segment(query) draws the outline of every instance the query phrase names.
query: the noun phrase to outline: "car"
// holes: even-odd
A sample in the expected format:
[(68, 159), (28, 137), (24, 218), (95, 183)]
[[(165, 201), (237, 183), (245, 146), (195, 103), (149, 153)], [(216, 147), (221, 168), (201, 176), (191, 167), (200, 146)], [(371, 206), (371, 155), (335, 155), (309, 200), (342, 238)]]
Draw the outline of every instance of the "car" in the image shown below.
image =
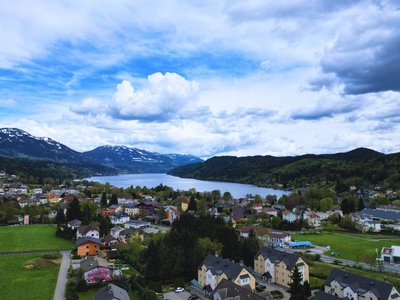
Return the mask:
[(258, 289), (259, 288), (263, 290), (266, 289), (266, 286), (264, 285), (258, 285)]
[(176, 287), (175, 290), (176, 293), (184, 292), (186, 290), (182, 287)]
[(196, 300), (201, 298), (196, 294), (193, 294), (189, 296), (188, 299), (189, 300)]

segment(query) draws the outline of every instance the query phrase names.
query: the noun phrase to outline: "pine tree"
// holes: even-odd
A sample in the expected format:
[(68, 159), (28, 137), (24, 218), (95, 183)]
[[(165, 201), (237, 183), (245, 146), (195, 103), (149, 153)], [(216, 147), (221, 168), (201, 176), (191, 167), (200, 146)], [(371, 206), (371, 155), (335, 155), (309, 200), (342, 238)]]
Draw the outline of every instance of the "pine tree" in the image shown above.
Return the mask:
[(291, 300), (307, 300), (307, 297), (305, 293), (305, 289), (303, 284), (302, 283), (302, 275), (299, 270), (297, 265), (295, 265), (291, 276), (291, 283), (289, 283), (289, 288), (288, 292), (291, 294), (290, 299)]
[(67, 222), (68, 222), (75, 219), (82, 220), (82, 213), (80, 209), (80, 205), (79, 201), (77, 197), (74, 197), (72, 201), (69, 204), (67, 209), (66, 218)]
[(308, 281), (306, 280), (304, 283), (304, 290), (305, 294), (307, 297), (311, 297), (312, 293), (311, 291), (311, 287)]
[(101, 205), (102, 207), (106, 207), (107, 206), (107, 202), (106, 193), (104, 192), (103, 191), (101, 201)]
[(188, 211), (192, 211), (196, 212), (197, 210), (197, 203), (194, 197), (195, 196), (191, 196), (190, 201), (188, 205)]
[(60, 225), (61, 224), (65, 224), (66, 220), (65, 213), (64, 215), (64, 210), (60, 207), (58, 210), (56, 217), (56, 223)]
[(361, 212), (365, 207), (364, 201), (361, 197), (358, 202), (358, 211)]
[(109, 206), (113, 205), (117, 205), (118, 203), (118, 199), (116, 194), (114, 192), (114, 195), (113, 193), (109, 203)]

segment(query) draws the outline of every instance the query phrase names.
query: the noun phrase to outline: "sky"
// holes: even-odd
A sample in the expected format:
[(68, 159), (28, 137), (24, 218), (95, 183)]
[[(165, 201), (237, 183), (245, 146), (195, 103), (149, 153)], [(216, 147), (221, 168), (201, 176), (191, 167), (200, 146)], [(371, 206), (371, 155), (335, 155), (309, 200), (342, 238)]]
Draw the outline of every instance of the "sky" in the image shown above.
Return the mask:
[(32, 1), (1, 1), (0, 9), (0, 128), (9, 127), (22, 129), (35, 136), (51, 138), (77, 151), (88, 151), (103, 145), (126, 145), (154, 152), (189, 154), (205, 159), (215, 156), (229, 155), (240, 156), (269, 155), (280, 156), (345, 152), (362, 146), (384, 153), (400, 152), (400, 2), (396, 0), (225, 0), (170, 0), (158, 1), (105, 0), (66, 1), (40, 0)]

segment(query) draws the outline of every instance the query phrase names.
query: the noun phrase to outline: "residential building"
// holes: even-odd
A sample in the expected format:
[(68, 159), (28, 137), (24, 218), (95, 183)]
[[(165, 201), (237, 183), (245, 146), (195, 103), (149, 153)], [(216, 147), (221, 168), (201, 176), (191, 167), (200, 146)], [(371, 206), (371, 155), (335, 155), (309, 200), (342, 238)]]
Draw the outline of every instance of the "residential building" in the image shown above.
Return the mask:
[(266, 207), (262, 209), (262, 212), (264, 212), (269, 215), (276, 217), (278, 216), (278, 210), (272, 207)]
[(113, 215), (109, 217), (112, 224), (123, 224), (130, 221), (130, 217), (127, 213), (120, 211), (118, 211)]
[(67, 227), (68, 227), (74, 230), (78, 228), (80, 226), (81, 226), (82, 221), (77, 219), (73, 219), (75, 220), (70, 221), (67, 223)]
[(245, 286), (252, 291), (255, 289), (255, 278), (253, 274), (253, 270), (242, 263), (236, 263), (227, 259), (223, 259), (215, 255), (208, 255), (199, 266), (198, 269), (198, 283), (202, 286), (209, 292), (213, 291), (223, 278), (224, 279), (231, 281), (239, 286)]
[(115, 226), (111, 228), (110, 231), (110, 235), (115, 238), (118, 239), (119, 237), (120, 232), (124, 230), (125, 229), (119, 226)]
[(93, 300), (130, 300), (130, 298), (126, 290), (123, 289), (115, 285), (110, 283), (95, 294), (93, 296)]
[(265, 295), (260, 295), (253, 292), (247, 288), (238, 285), (226, 279), (222, 279), (211, 293), (208, 299), (215, 300), (268, 300), (272, 300), (269, 294)]
[(181, 214), (180, 213), (177, 209), (177, 208), (173, 206), (169, 206), (165, 209), (166, 213), (166, 220), (171, 224), (174, 220), (178, 219), (179, 220)]
[(284, 221), (285, 220), (291, 223), (297, 221), (295, 220), (299, 220), (301, 215), (299, 213), (295, 213), (288, 210), (284, 210), (282, 213), (282, 217)]
[(347, 272), (347, 271), (333, 268), (325, 281), (325, 292), (329, 294), (334, 295), (342, 299), (357, 299), (380, 300), (399, 300), (400, 296), (398, 290), (391, 284), (387, 282), (384, 282)]
[(77, 255), (82, 256), (91, 256), (96, 255), (98, 254), (101, 243), (101, 241), (97, 238), (95, 238), (90, 236), (88, 237), (84, 237), (80, 239), (75, 242), (75, 246), (77, 247)]
[(289, 245), (291, 241), (291, 234), (289, 233), (272, 229), (258, 226), (250, 226), (252, 225), (238, 229), (239, 235), (243, 237), (248, 237), (251, 230), (253, 230), (260, 241), (261, 245), (265, 246), (267, 245), (271, 245), (276, 248), (277, 246), (282, 247), (285, 245)]
[(269, 282), (276, 283), (286, 287), (289, 287), (294, 266), (298, 267), (299, 271), (302, 275), (302, 282), (309, 280), (309, 268), (307, 264), (301, 257), (294, 253), (290, 253), (267, 247), (262, 247), (256, 254), (254, 258), (254, 271), (262, 275), (263, 279)]
[(79, 265), (80, 269), (82, 269), (84, 279), (88, 282), (86, 283), (90, 283), (92, 282), (88, 279), (88, 275), (95, 270), (100, 269), (105, 269), (109, 271), (111, 276), (111, 268), (109, 263), (106, 259), (98, 257), (99, 256), (96, 256), (92, 257), (88, 257), (88, 258), (81, 261)]
[(79, 239), (85, 237), (93, 237), (99, 239), (99, 227), (96, 225), (86, 225), (82, 226), (79, 226), (76, 233), (76, 238)]
[(136, 206), (140, 203), (136, 202), (131, 203), (127, 204), (123, 207), (125, 207), (125, 213), (126, 213), (131, 217), (135, 216), (140, 214), (140, 211), (138, 207)]
[(140, 229), (144, 229), (150, 227), (150, 222), (147, 222), (139, 220), (130, 220), (130, 221), (124, 224), (124, 226), (127, 230), (129, 228)]

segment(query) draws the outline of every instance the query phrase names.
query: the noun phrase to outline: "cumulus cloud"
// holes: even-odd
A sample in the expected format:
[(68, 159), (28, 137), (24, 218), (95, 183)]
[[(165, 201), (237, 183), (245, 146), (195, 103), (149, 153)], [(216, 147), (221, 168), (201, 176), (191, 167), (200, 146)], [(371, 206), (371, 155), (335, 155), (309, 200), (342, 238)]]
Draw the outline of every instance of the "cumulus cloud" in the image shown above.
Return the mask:
[(80, 114), (98, 114), (102, 112), (104, 108), (104, 104), (100, 101), (91, 97), (83, 100), (81, 104), (77, 105), (72, 105), (70, 108), (71, 111)]

